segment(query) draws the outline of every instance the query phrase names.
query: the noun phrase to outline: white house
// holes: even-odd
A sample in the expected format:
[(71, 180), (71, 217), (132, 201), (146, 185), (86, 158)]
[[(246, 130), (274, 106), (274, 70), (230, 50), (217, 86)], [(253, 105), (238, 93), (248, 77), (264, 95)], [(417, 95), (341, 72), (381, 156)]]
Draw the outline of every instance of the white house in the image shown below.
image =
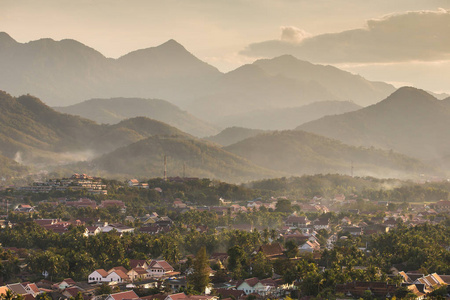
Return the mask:
[(104, 233), (109, 232), (115, 229), (118, 233), (133, 232), (134, 230), (134, 228), (126, 226), (127, 225), (117, 224), (109, 224), (101, 228), (102, 232)]
[(146, 279), (149, 279), (151, 276), (151, 274), (145, 269), (141, 267), (138, 267), (134, 268), (127, 273), (128, 276), (131, 281), (138, 281)]
[(88, 283), (105, 282), (106, 282), (106, 277), (108, 276), (108, 272), (106, 270), (102, 269), (98, 269), (88, 275)]
[(124, 282), (128, 280), (128, 276), (121, 271), (119, 270), (111, 270), (113, 271), (109, 272), (107, 276), (105, 281), (108, 282), (115, 282), (120, 283)]
[(170, 272), (174, 272), (174, 268), (168, 263), (164, 260), (152, 260), (147, 271), (148, 272), (149, 272), (152, 277), (161, 277), (165, 275)]
[(275, 283), (272, 279), (268, 279), (260, 280), (257, 277), (246, 279), (242, 281), (238, 281), (236, 285), (236, 290), (242, 290), (248, 295), (252, 293), (256, 293), (262, 296), (265, 296), (275, 291), (277, 287)]
[(91, 273), (88, 277), (88, 283), (109, 282), (115, 282), (120, 283), (128, 281), (127, 270), (122, 267), (117, 267), (108, 271), (108, 272), (103, 269), (98, 269)]
[(312, 242), (308, 240), (308, 241), (298, 248), (300, 252), (311, 252), (311, 253), (315, 251), (320, 250), (320, 243), (319, 245), (316, 241)]
[(127, 182), (128, 186), (131, 187), (137, 186), (139, 185), (139, 181), (136, 179), (129, 179)]

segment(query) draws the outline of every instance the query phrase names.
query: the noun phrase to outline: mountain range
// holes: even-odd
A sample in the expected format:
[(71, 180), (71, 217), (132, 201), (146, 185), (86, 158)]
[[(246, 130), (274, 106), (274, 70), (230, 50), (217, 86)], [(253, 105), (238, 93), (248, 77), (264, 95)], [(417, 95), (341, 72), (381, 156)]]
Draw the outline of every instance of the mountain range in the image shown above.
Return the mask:
[(395, 90), (393, 86), (384, 83), (372, 82), (361, 77), (329, 66), (316, 65), (299, 60), (291, 56), (283, 56), (269, 60), (260, 60), (227, 73), (222, 73), (214, 67), (198, 59), (173, 39), (159, 46), (134, 51), (117, 59), (107, 58), (97, 51), (74, 40), (55, 41), (51, 39), (42, 39), (20, 44), (3, 31), (0, 35), (0, 69), (9, 71), (0, 73), (0, 89), (5, 90), (15, 95), (30, 93), (44, 99), (49, 106), (65, 106), (78, 103), (87, 99), (123, 97), (154, 98), (167, 100), (208, 121), (212, 121), (221, 116), (227, 116), (255, 110), (285, 107), (295, 107), (314, 102), (335, 100), (352, 101), (359, 105), (372, 104), (384, 98)]
[(13, 168), (20, 167), (12, 159), (27, 165), (37, 165), (42, 168), (46, 165), (61, 165), (71, 163), (64, 168), (73, 172), (90, 172), (106, 174), (110, 176), (161, 176), (164, 154), (168, 157), (169, 176), (178, 176), (184, 174), (193, 177), (210, 177), (234, 182), (271, 177), (326, 172), (348, 173), (352, 160), (355, 166), (355, 174), (386, 176), (393, 174), (403, 176), (421, 173), (436, 173), (435, 169), (429, 167), (417, 160), (393, 152), (349, 146), (335, 140), (302, 131), (265, 132), (240, 128), (231, 128), (222, 132), (222, 142), (226, 141), (227, 131), (234, 132), (230, 138), (241, 139), (237, 142), (229, 138), (227, 143), (234, 143), (222, 148), (211, 142), (196, 138), (162, 122), (143, 117), (130, 118), (113, 125), (101, 124), (76, 116), (57, 112), (35, 97), (28, 95), (15, 98), (2, 91), (0, 95), (0, 148), (1, 154), (7, 157), (6, 162)]
[(143, 117), (139, 117), (126, 120), (114, 125), (100, 125), (90, 120), (79, 117), (57, 112), (35, 97), (28, 95), (16, 98), (0, 90), (0, 108), (2, 112), (0, 116), (0, 153), (10, 158), (20, 157), (19, 161), (34, 163), (39, 161), (49, 163), (56, 163), (60, 160), (70, 159), (77, 160), (83, 156), (87, 158), (92, 157), (99, 153), (104, 153), (153, 135), (167, 135), (190, 136), (175, 128), (164, 123)]
[(208, 140), (216, 143), (223, 146), (227, 146), (236, 143), (240, 141), (260, 134), (266, 132), (266, 131), (258, 129), (252, 129), (240, 127), (230, 127), (225, 129), (216, 135), (205, 138)]
[(0, 73), (0, 89), (6, 90), (15, 95), (30, 93), (46, 100), (47, 104), (54, 106), (64, 106), (78, 103), (86, 99), (124, 96), (128, 97), (159, 98), (173, 99), (196, 92), (221, 74), (216, 68), (201, 61), (188, 52), (185, 48), (174, 40), (170, 40), (159, 46), (135, 51), (116, 59), (107, 58), (97, 51), (77, 41), (68, 39), (57, 41), (47, 38), (25, 43), (18, 43), (3, 31), (0, 35), (0, 69), (9, 71)]
[(410, 87), (404, 87), (399, 89), (384, 100), (374, 105), (356, 111), (334, 116), (326, 116), (320, 119), (300, 125), (297, 129), (315, 133), (338, 140), (351, 145), (389, 149), (428, 161), (441, 158), (450, 155), (450, 99), (439, 100), (425, 91)]
[(54, 107), (54, 109), (61, 112), (80, 116), (98, 122), (96, 123), (115, 124), (126, 119), (141, 116), (160, 121), (180, 129), (187, 133), (200, 137), (209, 136), (218, 132), (218, 128), (208, 123), (197, 118), (185, 111), (167, 101), (156, 99), (128, 98), (113, 98), (109, 99), (92, 99), (73, 105), (65, 107)]

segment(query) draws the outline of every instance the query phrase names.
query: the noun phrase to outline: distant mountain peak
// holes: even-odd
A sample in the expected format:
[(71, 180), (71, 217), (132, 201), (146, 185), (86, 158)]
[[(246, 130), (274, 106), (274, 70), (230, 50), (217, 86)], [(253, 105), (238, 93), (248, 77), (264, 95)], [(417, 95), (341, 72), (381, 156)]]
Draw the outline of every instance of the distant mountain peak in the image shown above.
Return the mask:
[(10, 35), (5, 32), (0, 32), (0, 47), (6, 45), (18, 44), (17, 43), (17, 41), (13, 39)]
[(406, 86), (398, 89), (393, 93), (386, 99), (379, 103), (386, 102), (402, 102), (409, 101), (407, 102), (428, 101), (437, 101), (437, 99), (433, 96), (424, 90), (408, 86)]
[(156, 49), (160, 49), (165, 51), (174, 52), (185, 52), (190, 53), (183, 45), (179, 43), (175, 40), (174, 39), (170, 39), (164, 43), (154, 48)]
[(179, 47), (183, 47), (184, 49), (184, 46), (183, 46), (175, 40), (174, 39), (170, 39), (164, 43), (160, 45), (160, 47), (163, 46), (168, 46), (172, 47), (176, 46)]

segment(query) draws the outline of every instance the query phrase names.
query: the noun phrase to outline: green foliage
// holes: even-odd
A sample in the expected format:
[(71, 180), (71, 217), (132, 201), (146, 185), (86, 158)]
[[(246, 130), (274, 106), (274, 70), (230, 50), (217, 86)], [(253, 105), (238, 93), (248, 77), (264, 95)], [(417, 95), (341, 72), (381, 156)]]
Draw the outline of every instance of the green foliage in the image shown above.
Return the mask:
[(96, 289), (95, 294), (98, 295), (108, 295), (112, 293), (113, 292), (111, 286), (106, 283), (103, 283)]
[(272, 265), (269, 259), (267, 259), (265, 255), (260, 251), (255, 256), (252, 260), (251, 265), (251, 275), (260, 279), (262, 279), (272, 277)]
[(298, 256), (299, 254), (298, 245), (293, 240), (289, 240), (285, 243), (285, 247), (286, 251), (285, 252), (287, 257), (290, 258), (294, 258)]
[(430, 273), (436, 272), (440, 274), (446, 274), (450, 272), (450, 254), (447, 248), (450, 243), (450, 230), (449, 226), (426, 224), (410, 228), (404, 226), (400, 226), (386, 234), (372, 236), (370, 243), (370, 247), (385, 260), (384, 264), (389, 265), (403, 263), (406, 270), (417, 270), (421, 268), (425, 269)]
[(52, 300), (52, 297), (48, 294), (45, 292), (43, 293), (37, 294), (36, 296), (36, 300)]
[(291, 203), (289, 200), (283, 199), (279, 199), (277, 202), (276, 206), (276, 210), (277, 212), (292, 213), (293, 211), (293, 207), (292, 209)]
[(205, 289), (208, 285), (210, 280), (209, 279), (209, 272), (210, 274), (209, 267), (208, 258), (206, 254), (206, 248), (202, 247), (198, 252), (194, 260), (192, 269), (193, 269), (192, 273), (189, 275), (188, 280), (189, 284), (193, 287), (194, 290), (200, 293), (204, 293)]
[(237, 245), (234, 246), (228, 249), (227, 254), (229, 255), (228, 262), (228, 269), (232, 274), (232, 278), (237, 279), (246, 278), (247, 271), (249, 267), (249, 259), (246, 252), (243, 248)]

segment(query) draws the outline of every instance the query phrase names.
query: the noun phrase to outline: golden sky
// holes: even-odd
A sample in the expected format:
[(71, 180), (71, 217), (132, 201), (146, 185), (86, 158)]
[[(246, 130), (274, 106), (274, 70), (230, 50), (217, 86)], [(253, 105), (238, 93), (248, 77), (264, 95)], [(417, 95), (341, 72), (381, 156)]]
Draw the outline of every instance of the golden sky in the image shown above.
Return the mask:
[(174, 38), (196, 56), (226, 72), (262, 57), (272, 57), (284, 54), (292, 54), (298, 58), (316, 63), (331, 64), (361, 75), (371, 80), (388, 81), (398, 86), (410, 85), (438, 92), (450, 92), (450, 0), (379, 0), (375, 1), (345, 0), (159, 0), (0, 0), (0, 29), (21, 43), (42, 38), (63, 39), (74, 39), (97, 50), (106, 56), (116, 58), (134, 50), (156, 46)]

